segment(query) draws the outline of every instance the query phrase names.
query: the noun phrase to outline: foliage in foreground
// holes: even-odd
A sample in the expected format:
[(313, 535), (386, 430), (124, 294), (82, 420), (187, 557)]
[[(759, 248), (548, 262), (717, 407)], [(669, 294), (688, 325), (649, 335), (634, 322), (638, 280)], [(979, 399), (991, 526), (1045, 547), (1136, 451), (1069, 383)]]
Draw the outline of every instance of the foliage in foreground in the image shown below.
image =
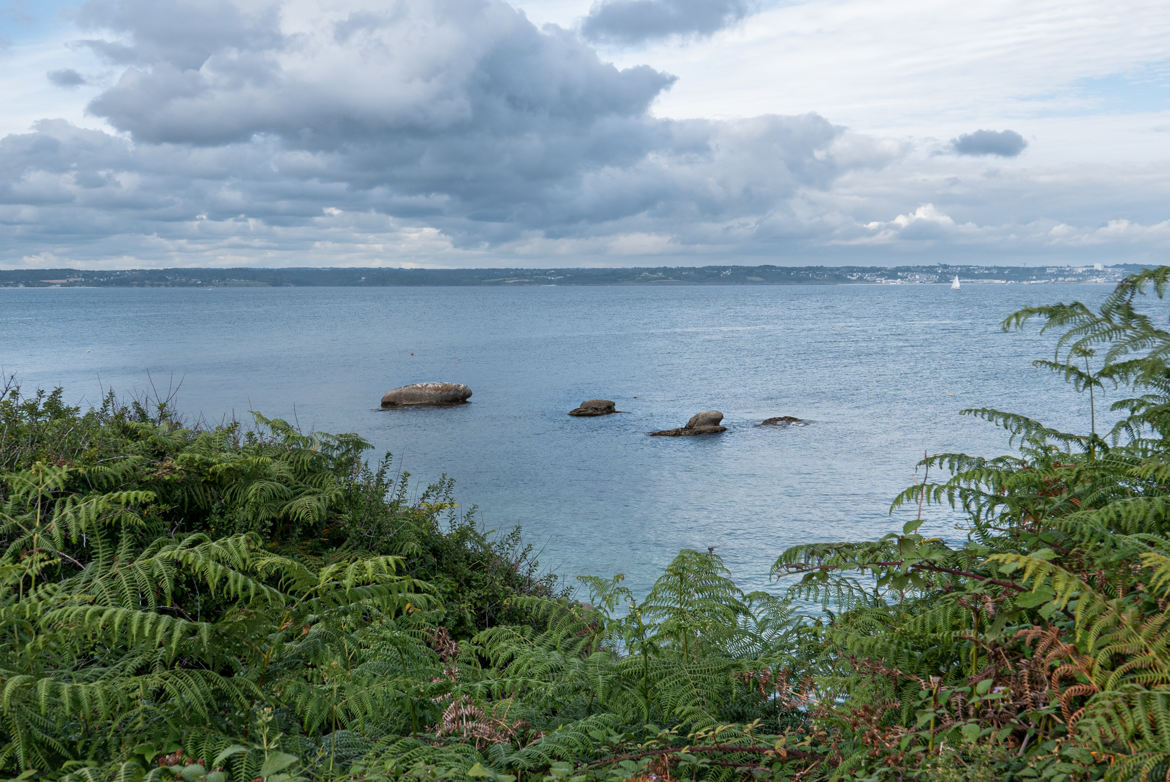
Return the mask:
[(880, 541), (799, 546), (779, 555), (776, 572), (800, 574), (793, 596), (825, 602), (824, 617), (801, 617), (775, 595), (741, 593), (714, 554), (682, 551), (641, 601), (614, 580), (587, 579), (591, 605), (560, 597), (518, 548), (493, 545), (452, 514), (445, 485), (410, 503), (403, 483), (360, 467), (363, 443), (351, 436), (302, 435), (276, 420), (251, 435), (232, 427), (197, 432), (135, 406), (79, 413), (52, 395), (0, 401), (0, 772), (25, 778), (241, 780), (512, 779), (1166, 779), (1170, 773), (1170, 365), (1170, 335), (1134, 304), (1150, 288), (1162, 297), (1170, 267), (1127, 280), (1096, 312), (1078, 303), (1025, 310), (1007, 319), (1007, 328), (1035, 319), (1061, 334), (1055, 357), (1039, 362), (1093, 397), (1108, 383), (1131, 391), (1112, 407), (1120, 420), (1109, 432), (1065, 433), (999, 410), (967, 411), (1007, 429), (1019, 453), (991, 459), (955, 454), (931, 456), (925, 466), (950, 478), (907, 488), (894, 507), (947, 503), (964, 510), (969, 536), (960, 548), (920, 534), (921, 516)]

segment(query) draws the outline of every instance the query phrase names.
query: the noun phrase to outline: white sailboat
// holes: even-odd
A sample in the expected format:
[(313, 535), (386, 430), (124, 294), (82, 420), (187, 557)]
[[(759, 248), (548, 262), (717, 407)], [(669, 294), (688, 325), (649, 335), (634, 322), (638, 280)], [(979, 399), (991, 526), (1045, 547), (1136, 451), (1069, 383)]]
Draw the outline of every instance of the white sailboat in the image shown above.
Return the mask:
[(950, 286), (952, 290), (956, 290), (960, 289), (960, 281), (958, 276), (956, 275), (953, 280)]

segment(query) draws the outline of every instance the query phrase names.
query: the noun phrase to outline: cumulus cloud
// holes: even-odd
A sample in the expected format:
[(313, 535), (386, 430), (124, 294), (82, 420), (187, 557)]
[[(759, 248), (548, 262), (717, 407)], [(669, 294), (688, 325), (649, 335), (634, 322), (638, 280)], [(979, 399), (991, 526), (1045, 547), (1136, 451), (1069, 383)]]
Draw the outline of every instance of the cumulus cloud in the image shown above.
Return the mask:
[(839, 240), (837, 244), (858, 245), (886, 245), (898, 242), (918, 243), (971, 238), (979, 232), (978, 227), (970, 223), (960, 223), (931, 203), (925, 203), (910, 212), (898, 215), (887, 221), (870, 221), (864, 225), (865, 234), (846, 240)]
[(383, 10), (356, 12), (334, 19), (323, 9), (318, 15), (322, 27), (293, 36), (283, 35), (275, 6), (247, 13), (225, 10), (226, 3), (189, 3), (175, 22), (173, 13), (148, 12), (158, 6), (149, 0), (124, 0), (110, 4), (90, 3), (85, 17), (129, 35), (131, 43), (91, 41), (90, 46), (116, 61), (141, 66), (126, 69), (116, 85), (94, 100), (89, 110), (143, 141), (222, 145), (269, 133), (302, 148), (332, 149), (349, 142), (374, 143), (392, 137), (395, 142), (492, 136), (518, 132), (559, 135), (579, 123), (593, 129), (608, 121), (616, 131), (624, 119), (641, 117), (650, 103), (674, 78), (642, 65), (621, 70), (600, 61), (595, 52), (564, 31), (540, 31), (506, 3), (486, 0), (444, 0), (388, 3)]
[(59, 70), (49, 71), (46, 76), (50, 82), (60, 87), (69, 88), (77, 87), (86, 84), (86, 80), (78, 71), (71, 69), (61, 69)]
[(447, 0), (352, 3), (341, 13), (330, 4), (274, 4), (253, 0), (171, 3), (166, 14), (148, 0), (93, 0), (81, 15), (100, 32), (86, 44), (120, 70), (115, 82), (89, 104), (117, 133), (83, 129), (62, 121), (41, 121), (32, 132), (0, 138), (0, 222), (14, 239), (0, 261), (47, 252), (86, 259), (132, 254), (152, 264), (181, 263), (371, 263), (565, 243), (619, 253), (657, 253), (726, 246), (772, 224), (803, 191), (827, 188), (847, 170), (886, 164), (891, 150), (859, 140), (818, 115), (766, 116), (734, 121), (668, 120), (653, 117), (648, 107), (674, 78), (647, 66), (616, 68), (566, 29), (537, 27), (501, 0)]
[(582, 33), (588, 40), (632, 44), (679, 35), (709, 35), (743, 18), (750, 10), (748, 0), (600, 0), (591, 9), (581, 26)]
[(961, 135), (950, 142), (950, 148), (955, 154), (976, 156), (991, 155), (1003, 157), (1017, 157), (1027, 146), (1027, 142), (1020, 133), (1012, 130), (995, 131), (982, 129), (971, 133)]

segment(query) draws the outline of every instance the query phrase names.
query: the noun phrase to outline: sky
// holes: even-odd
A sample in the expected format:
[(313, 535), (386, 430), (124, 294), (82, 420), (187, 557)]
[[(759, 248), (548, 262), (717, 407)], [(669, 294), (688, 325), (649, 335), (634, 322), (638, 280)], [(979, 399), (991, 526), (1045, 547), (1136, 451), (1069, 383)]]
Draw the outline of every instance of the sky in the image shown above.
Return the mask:
[(1170, 263), (1170, 5), (1163, 0), (882, 0), (285, 0), (0, 0), (0, 268), (115, 268), (223, 266), (566, 267), (755, 264), (801, 265)]

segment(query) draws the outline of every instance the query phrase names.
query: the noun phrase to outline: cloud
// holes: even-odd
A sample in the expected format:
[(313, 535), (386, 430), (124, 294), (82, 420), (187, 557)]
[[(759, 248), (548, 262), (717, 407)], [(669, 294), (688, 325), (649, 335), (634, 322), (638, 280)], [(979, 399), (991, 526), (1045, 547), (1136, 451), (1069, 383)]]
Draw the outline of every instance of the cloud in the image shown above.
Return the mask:
[(564, 31), (539, 32), (519, 12), (504, 3), (473, 0), (389, 3), (385, 11), (356, 12), (335, 20), (321, 12), (322, 28), (288, 37), (281, 32), (275, 7), (249, 14), (225, 12), (220, 6), (194, 2), (182, 15), (195, 32), (186, 42), (166, 15), (130, 13), (126, 8), (143, 0), (126, 0), (101, 13), (93, 2), (86, 16), (130, 35), (130, 43), (89, 42), (114, 61), (136, 64), (89, 106), (91, 111), (141, 141), (221, 145), (268, 133), (301, 148), (332, 149), (343, 143), (420, 142), (434, 137), (482, 140), (485, 136), (567, 130), (580, 123), (593, 128), (608, 122), (615, 131), (624, 119), (641, 117), (651, 102), (674, 78), (642, 65), (621, 70), (600, 61), (595, 53)]
[[(551, 25), (539, 28), (503, 0), (224, 0), (171, 2), (169, 16), (143, 0), (93, 0), (84, 8), (86, 46), (59, 46), (59, 59), (29, 61), (26, 79), (48, 94), (91, 101), (87, 120), (43, 120), (0, 141), (0, 265), (45, 262), (78, 266), (373, 265), (472, 266), (621, 264), (651, 257), (657, 263), (879, 263), (956, 258), (1041, 259), (1144, 260), (1164, 246), (1170, 162), (1155, 157), (1119, 167), (1113, 159), (1071, 167), (1035, 153), (1024, 164), (995, 167), (1000, 175), (935, 154), (937, 143), (857, 133), (814, 113), (726, 119), (669, 119), (657, 114), (674, 76), (631, 59), (614, 66), (574, 32)], [(101, 75), (77, 93), (54, 89), (41, 75), (56, 68)], [(1072, 146), (1055, 122), (1031, 121), (1045, 154)]]
[(253, 9), (246, 6), (257, 4), (230, 0), (169, 0), (163, 3), (152, 0), (90, 0), (76, 13), (76, 21), (82, 26), (114, 33), (120, 38), (128, 35), (130, 40), (90, 39), (81, 42), (114, 63), (152, 68), (163, 64), (182, 70), (202, 68), (213, 56), (245, 56), (248, 50), (270, 50), (284, 43), (279, 24), (279, 11), (276, 4), (265, 4)]
[(709, 35), (743, 18), (750, 10), (748, 0), (600, 0), (591, 9), (581, 26), (582, 33), (588, 40), (612, 42), (627, 45), (679, 35)]
[(50, 82), (60, 87), (69, 88), (77, 87), (87, 83), (85, 78), (75, 70), (71, 69), (62, 69), (60, 70), (49, 71), (46, 75)]
[(1069, 247), (1134, 245), (1170, 248), (1170, 220), (1148, 225), (1142, 224), (1125, 219), (1114, 219), (1108, 221), (1105, 225), (1090, 229), (1079, 229), (1063, 223), (1053, 227), (1049, 232), (1049, 238), (1052, 244)]
[(985, 155), (992, 155), (1004, 157), (1017, 157), (1027, 146), (1027, 141), (1018, 133), (1012, 130), (995, 131), (987, 130), (978, 130), (974, 132), (961, 135), (950, 142), (950, 147), (955, 154), (976, 156)]
[(925, 203), (908, 213), (899, 215), (888, 221), (871, 221), (865, 224), (868, 234), (845, 243), (866, 245), (889, 244), (897, 241), (926, 242), (951, 239), (965, 234), (970, 235), (978, 230), (971, 224), (959, 224), (949, 215), (941, 211), (932, 203)]
[(560, 243), (594, 253), (685, 253), (730, 246), (731, 237), (751, 237), (804, 190), (827, 188), (848, 169), (885, 165), (890, 150), (857, 139), (818, 115), (765, 116), (733, 121), (670, 120), (653, 117), (648, 108), (674, 78), (647, 66), (616, 68), (569, 31), (551, 26), (538, 31), (519, 11), (498, 0), (449, 0), (352, 3), (341, 13), (316, 4), (190, 3), (166, 15), (144, 0), (88, 3), (81, 16), (103, 32), (86, 45), (116, 67), (116, 80), (90, 102), (90, 112), (105, 119), (115, 132), (83, 129), (62, 121), (39, 121), (32, 131), (0, 138), (0, 224), (13, 239), (0, 253), (0, 263), (45, 252), (95, 263), (104, 257), (140, 256), (149, 264), (378, 263), (403, 259), (482, 257)]

